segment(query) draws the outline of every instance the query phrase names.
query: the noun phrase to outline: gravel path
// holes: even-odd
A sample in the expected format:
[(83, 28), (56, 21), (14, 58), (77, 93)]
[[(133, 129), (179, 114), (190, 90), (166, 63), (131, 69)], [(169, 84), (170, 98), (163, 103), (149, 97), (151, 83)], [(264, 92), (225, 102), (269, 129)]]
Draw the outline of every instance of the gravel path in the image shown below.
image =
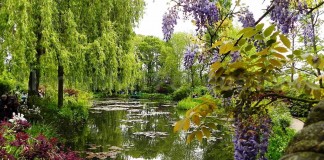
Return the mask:
[(300, 119), (293, 118), (292, 122), (290, 126), (290, 128), (294, 129), (298, 132), (299, 131), (303, 128), (304, 124), (305, 123), (299, 120)]

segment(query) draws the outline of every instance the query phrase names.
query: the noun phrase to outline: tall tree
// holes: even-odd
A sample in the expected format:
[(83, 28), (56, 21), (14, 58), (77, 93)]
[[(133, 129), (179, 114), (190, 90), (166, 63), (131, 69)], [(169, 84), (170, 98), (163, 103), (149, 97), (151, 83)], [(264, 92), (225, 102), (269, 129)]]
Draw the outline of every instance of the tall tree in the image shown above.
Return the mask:
[[(0, 6), (0, 27), (2, 31), (0, 35), (2, 39), (1, 44), (1, 54), (4, 59), (9, 53), (12, 57), (13, 66), (11, 70), (17, 74), (21, 69), (25, 75), (29, 70), (29, 95), (37, 95), (42, 74), (47, 83), (54, 82), (58, 79), (58, 95), (59, 106), (62, 106), (63, 98), (63, 75), (67, 76), (69, 85), (74, 84), (74, 86), (86, 86), (87, 88), (98, 89), (98, 88), (110, 91), (127, 88), (134, 83), (128, 73), (137, 73), (129, 70), (135, 70), (136, 61), (130, 41), (132, 36), (134, 36), (133, 29), (139, 19), (142, 15), (144, 4), (144, 0), (127, 0), (123, 1), (113, 0), (106, 1), (74, 0), (63, 1), (59, 0), (30, 1), (26, 0), (19, 1), (3, 0)], [(129, 63), (122, 62), (118, 57), (124, 57)], [(52, 73), (56, 70), (57, 74)]]

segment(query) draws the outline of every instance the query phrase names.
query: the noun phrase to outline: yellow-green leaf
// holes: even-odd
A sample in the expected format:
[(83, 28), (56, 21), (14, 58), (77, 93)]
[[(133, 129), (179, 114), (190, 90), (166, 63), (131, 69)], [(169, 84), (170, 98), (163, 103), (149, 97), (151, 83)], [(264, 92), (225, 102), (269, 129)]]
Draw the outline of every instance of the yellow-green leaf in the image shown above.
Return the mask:
[(200, 125), (200, 117), (197, 115), (193, 115), (192, 117), (192, 121), (198, 126)]
[(186, 117), (191, 117), (194, 113), (194, 108), (190, 109), (186, 112)]
[(258, 31), (253, 29), (254, 30), (251, 30), (247, 32), (243, 35), (243, 38), (249, 38), (253, 36), (257, 33), (258, 33)]
[(216, 71), (221, 67), (221, 63), (220, 62), (216, 62), (212, 64), (211, 67), (211, 72), (215, 72)]
[(256, 61), (256, 63), (262, 62), (260, 63), (262, 63), (267, 59), (263, 57)]
[(297, 55), (301, 55), (302, 51), (300, 50), (295, 50), (294, 49), (293, 54), (299, 56)]
[(183, 130), (186, 131), (190, 128), (190, 120), (191, 119), (188, 118), (184, 119), (183, 126)]
[(259, 32), (260, 31), (263, 29), (264, 25), (263, 23), (256, 25), (255, 29), (256, 28)]
[(238, 46), (243, 46), (245, 44), (247, 40), (245, 38), (241, 38), (243, 39), (240, 39), (238, 43), (240, 45)]
[(285, 36), (281, 34), (280, 37), (280, 39), (284, 45), (288, 48), (292, 47), (291, 46), (291, 43), (289, 39)]
[(263, 63), (258, 63), (255, 65), (261, 68), (265, 68), (265, 64)]
[(272, 65), (280, 68), (281, 66), (282, 68), (282, 66), (281, 62), (275, 59), (270, 59), (269, 61)]
[(321, 98), (321, 90), (319, 89), (315, 89), (317, 90), (313, 90), (313, 92), (312, 92), (314, 97), (316, 98), (314, 99), (320, 100)]
[(231, 64), (230, 63), (230, 67), (236, 69), (237, 68), (241, 68), (245, 66), (243, 62), (239, 61), (240, 62), (235, 62)]
[(243, 29), (238, 33), (238, 35), (247, 33), (248, 32), (252, 30), (254, 30), (254, 28), (252, 27), (247, 27)]
[(250, 43), (246, 48), (245, 46), (245, 51), (247, 51), (247, 52), (251, 50), (253, 47)]
[(209, 129), (205, 128), (207, 127), (202, 127), (202, 130), (205, 136), (208, 138), (211, 136)]
[(258, 55), (266, 55), (268, 52), (268, 48), (266, 48), (261, 51), (256, 54)]
[(231, 50), (234, 46), (234, 44), (232, 43), (228, 43), (223, 45), (219, 48), (219, 53), (221, 54), (225, 54)]
[(183, 126), (183, 120), (179, 120), (181, 121), (176, 122), (174, 127), (173, 130), (175, 132), (177, 132), (181, 130)]
[(269, 26), (266, 30), (265, 28), (264, 35), (266, 37), (267, 37), (272, 34), (273, 30), (274, 32), (275, 27), (276, 26), (273, 25)]
[(223, 42), (221, 41), (215, 41), (217, 42), (213, 43), (212, 48), (214, 48), (221, 45)]
[(196, 134), (196, 132), (194, 132), (190, 133), (187, 137), (187, 139), (186, 143), (189, 144), (194, 138)]
[(208, 123), (207, 125), (208, 127), (213, 129), (217, 129), (216, 125), (213, 123)]
[(280, 58), (284, 60), (286, 60), (286, 57), (284, 55), (277, 53), (273, 53), (272, 55), (276, 57)]
[(203, 135), (201, 131), (197, 131), (196, 134), (197, 139), (201, 142), (202, 142)]
[(279, 52), (282, 53), (288, 52), (288, 50), (286, 48), (282, 47), (277, 47), (273, 49), (277, 51)]
[(259, 40), (263, 40), (264, 39), (263, 35), (259, 34), (258, 34), (254, 36), (254, 39)]

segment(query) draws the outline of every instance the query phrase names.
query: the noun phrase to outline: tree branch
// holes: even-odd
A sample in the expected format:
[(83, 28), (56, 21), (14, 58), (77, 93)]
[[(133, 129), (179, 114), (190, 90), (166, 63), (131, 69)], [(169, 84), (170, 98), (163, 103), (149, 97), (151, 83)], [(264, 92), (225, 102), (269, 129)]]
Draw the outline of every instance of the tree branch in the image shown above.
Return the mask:
[(315, 6), (316, 7), (310, 8), (310, 10), (305, 14), (310, 14), (312, 12), (316, 9), (323, 5), (324, 3), (324, 1), (321, 2)]
[(317, 77), (318, 76), (313, 70), (312, 72), (310, 71), (305, 70), (298, 68), (294, 68), (297, 70), (304, 72), (308, 74), (313, 75)]
[(269, 93), (271, 94), (267, 94), (263, 96), (263, 98), (268, 97), (275, 97), (273, 96), (280, 98), (284, 98), (292, 100), (294, 100), (302, 102), (314, 104), (314, 103), (318, 103), (320, 101), (318, 100), (312, 100), (304, 99), (293, 97), (282, 95), (275, 93)]
[[(266, 15), (267, 15), (276, 7), (273, 5), (258, 19), (254, 24), (255, 27)], [(221, 62), (223, 62), (228, 55), (229, 55), (230, 51), (228, 52), (222, 57)], [(242, 34), (236, 42), (235, 42), (234, 46), (237, 46), (238, 42), (243, 38), (243, 36)]]

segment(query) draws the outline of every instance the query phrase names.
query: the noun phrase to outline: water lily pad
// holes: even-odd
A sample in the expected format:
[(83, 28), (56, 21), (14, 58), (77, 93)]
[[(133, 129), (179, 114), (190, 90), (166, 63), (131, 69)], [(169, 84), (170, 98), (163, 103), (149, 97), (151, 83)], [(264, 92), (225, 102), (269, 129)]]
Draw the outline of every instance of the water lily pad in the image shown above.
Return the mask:
[(160, 137), (164, 137), (170, 135), (166, 132), (159, 132), (149, 131), (147, 132), (136, 132), (132, 134), (136, 135), (143, 136), (151, 138)]

